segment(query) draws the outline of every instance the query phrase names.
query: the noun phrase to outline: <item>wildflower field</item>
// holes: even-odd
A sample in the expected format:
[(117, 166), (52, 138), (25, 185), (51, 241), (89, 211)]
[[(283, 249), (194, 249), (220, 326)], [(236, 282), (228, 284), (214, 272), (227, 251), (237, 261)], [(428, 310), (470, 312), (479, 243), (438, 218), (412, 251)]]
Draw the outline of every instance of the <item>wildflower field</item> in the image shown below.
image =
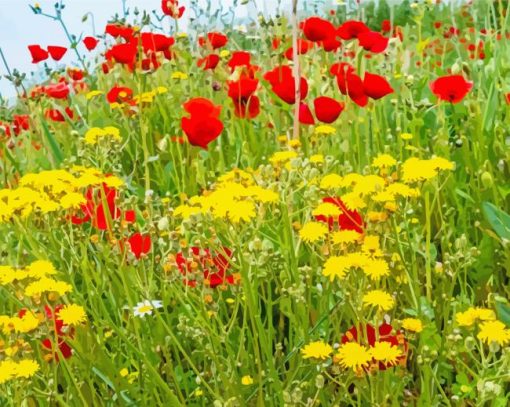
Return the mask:
[[(71, 32), (66, 24), (66, 1), (56, 0), (55, 5), (30, 5), (42, 26), (56, 24), (62, 27), (61, 43), (42, 44), (35, 38), (24, 54), (43, 79), (34, 81), (2, 55), (1, 64), (19, 97), (0, 106), (0, 406), (506, 406), (510, 404), (510, 5), (507, 0), (366, 2), (294, 1), (271, 15), (252, 15), (249, 23), (238, 24), (230, 15), (254, 0), (233, 1), (231, 7), (215, 14), (195, 1), (163, 0), (157, 10), (136, 10), (119, 1), (119, 12), (96, 32)], [(57, 61), (72, 53), (75, 62), (68, 66)]]

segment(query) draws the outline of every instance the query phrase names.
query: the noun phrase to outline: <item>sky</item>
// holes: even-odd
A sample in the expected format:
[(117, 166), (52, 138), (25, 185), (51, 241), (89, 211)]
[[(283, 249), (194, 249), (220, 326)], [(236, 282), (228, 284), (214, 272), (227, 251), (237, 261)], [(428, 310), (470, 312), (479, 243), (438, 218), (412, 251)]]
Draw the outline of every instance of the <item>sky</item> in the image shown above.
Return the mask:
[[(35, 4), (35, 1), (23, 0), (0, 0), (0, 46), (11, 69), (15, 68), (28, 74), (38, 68), (31, 63), (31, 58), (27, 46), (33, 44), (38, 44), (44, 47), (48, 45), (68, 45), (61, 26), (56, 22), (42, 16), (34, 14), (28, 5)], [(82, 32), (84, 36), (93, 34), (92, 22), (91, 18), (82, 23), (83, 16), (89, 12), (93, 13), (97, 33), (104, 33), (104, 27), (110, 17), (122, 11), (122, 0), (66, 0), (63, 15), (70, 32), (79, 36)], [(237, 5), (236, 10), (236, 18), (256, 17), (257, 9), (265, 14), (274, 13), (278, 7), (290, 10), (290, 0), (250, 0), (249, 5)], [(160, 10), (161, 0), (126, 0), (127, 7), (132, 10), (136, 7), (150, 11), (155, 9)], [(0, 58), (0, 95), (6, 98), (14, 97), (15, 93), (12, 84), (2, 77), (7, 73), (4, 65)], [(50, 14), (54, 13), (53, 6), (57, 0), (38, 0), (42, 10)], [(220, 7), (227, 9), (233, 4), (234, 0), (210, 0), (213, 9)], [(76, 56), (69, 50), (61, 62), (72, 66)], [(178, 22), (184, 28), (186, 24), (186, 12), (183, 19)], [(180, 4), (189, 6), (190, 0), (181, 0)], [(205, 0), (198, 0), (203, 8), (207, 4)], [(237, 0), (238, 4), (243, 1)]]

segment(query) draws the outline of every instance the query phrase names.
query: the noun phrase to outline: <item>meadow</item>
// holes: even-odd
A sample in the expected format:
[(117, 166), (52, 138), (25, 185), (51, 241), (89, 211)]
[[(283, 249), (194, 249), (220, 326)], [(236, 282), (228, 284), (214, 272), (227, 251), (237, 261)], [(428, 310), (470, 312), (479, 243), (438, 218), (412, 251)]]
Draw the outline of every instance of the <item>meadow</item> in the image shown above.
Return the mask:
[[(61, 44), (31, 44), (25, 55), (48, 78), (36, 84), (11, 66), (15, 61), (1, 60), (18, 95), (15, 103), (0, 103), (0, 403), (4, 406), (508, 406), (510, 399), (510, 9), (509, 1), (336, 2), (330, 7), (319, 1), (297, 2), (284, 15), (259, 15), (253, 23), (241, 26), (227, 17), (197, 22), (208, 13), (194, 2), (163, 0), (159, 10), (120, 10), (100, 33), (72, 34), (66, 27), (65, 1), (57, 1), (53, 8), (30, 6), (42, 23), (62, 25)], [(67, 52), (77, 56), (73, 67), (57, 63)], [(185, 32), (179, 23), (193, 15)]]

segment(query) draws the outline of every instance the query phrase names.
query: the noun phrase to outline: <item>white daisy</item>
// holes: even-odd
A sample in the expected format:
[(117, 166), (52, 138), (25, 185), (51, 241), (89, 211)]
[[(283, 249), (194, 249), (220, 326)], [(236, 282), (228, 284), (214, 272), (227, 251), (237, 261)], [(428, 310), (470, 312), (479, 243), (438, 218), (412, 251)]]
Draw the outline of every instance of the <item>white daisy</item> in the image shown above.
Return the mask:
[(146, 315), (152, 315), (153, 310), (155, 309), (162, 308), (163, 306), (162, 301), (156, 300), (146, 300), (138, 303), (133, 309), (134, 316), (137, 316), (142, 318)]

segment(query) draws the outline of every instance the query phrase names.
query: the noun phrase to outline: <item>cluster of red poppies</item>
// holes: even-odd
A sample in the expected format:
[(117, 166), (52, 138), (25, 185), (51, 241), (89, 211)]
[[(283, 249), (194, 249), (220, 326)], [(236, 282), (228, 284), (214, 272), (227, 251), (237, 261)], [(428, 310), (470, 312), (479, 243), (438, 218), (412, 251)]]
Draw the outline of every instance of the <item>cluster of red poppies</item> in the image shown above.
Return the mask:
[[(70, 219), (73, 224), (80, 225), (87, 223), (91, 223), (93, 227), (101, 231), (113, 231), (113, 221), (121, 220), (127, 224), (133, 224), (136, 220), (136, 215), (134, 210), (127, 210), (123, 211), (117, 206), (118, 193), (117, 189), (110, 187), (103, 183), (100, 187), (92, 187), (88, 188), (85, 194), (86, 203), (81, 205), (80, 209), (81, 213), (71, 215)], [(137, 232), (132, 234), (128, 239), (119, 239), (119, 246), (122, 252), (124, 249), (124, 241), (127, 242), (132, 252), (137, 259), (150, 252), (151, 246), (151, 239), (149, 235)]]

